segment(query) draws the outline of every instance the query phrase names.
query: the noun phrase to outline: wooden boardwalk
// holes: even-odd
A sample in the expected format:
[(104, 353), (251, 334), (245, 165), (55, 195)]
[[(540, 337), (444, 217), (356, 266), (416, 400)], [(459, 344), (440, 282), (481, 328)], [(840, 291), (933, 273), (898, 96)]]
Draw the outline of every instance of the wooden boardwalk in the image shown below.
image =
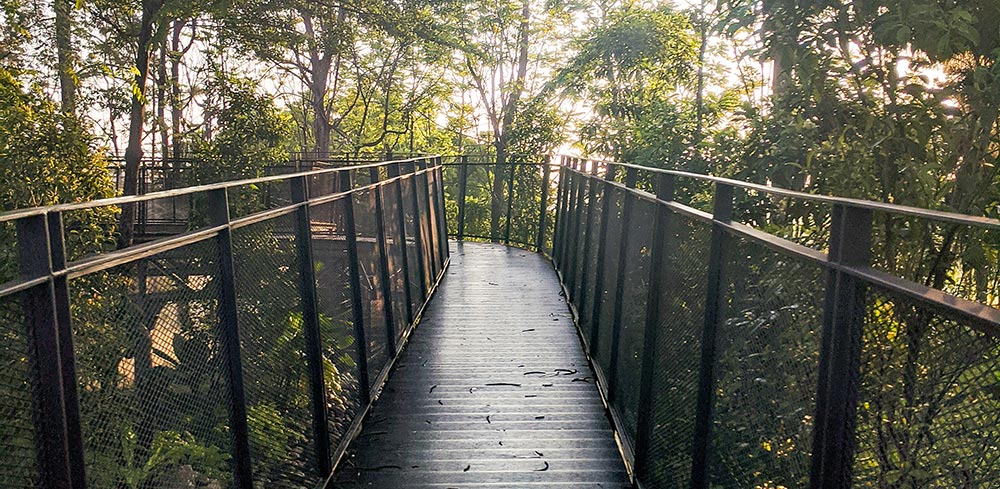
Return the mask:
[(452, 244), (451, 267), (357, 439), (336, 474), (334, 488), (421, 488), (623, 488), (631, 486), (591, 372), (551, 265), (538, 254), (491, 244)]

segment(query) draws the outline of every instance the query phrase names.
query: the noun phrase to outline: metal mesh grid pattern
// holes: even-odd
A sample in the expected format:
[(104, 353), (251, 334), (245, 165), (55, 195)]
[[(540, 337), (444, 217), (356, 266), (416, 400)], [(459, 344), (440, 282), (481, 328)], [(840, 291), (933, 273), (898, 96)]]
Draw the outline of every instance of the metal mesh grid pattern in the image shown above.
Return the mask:
[(589, 204), (589, 186), (594, 182), (578, 175), (575, 178), (580, 189), (581, 195), (580, 201), (582, 205), (576, 206), (577, 201), (574, 194), (573, 209), (575, 217), (571, 219), (572, 224), (571, 228), (574, 232), (571, 237), (573, 249), (570, 254), (574, 259), (567, 270), (569, 276), (572, 281), (571, 299), (579, 304), (584, 284), (583, 273), (587, 257), (584, 256), (584, 244), (587, 237), (586, 221), (588, 213), (593, 211)]
[(416, 238), (417, 215), (413, 203), (413, 195), (414, 181), (412, 177), (399, 180), (402, 187), (402, 210), (404, 217), (404, 230), (406, 238), (406, 249), (409, 275), (408, 280), (411, 293), (412, 308), (415, 313), (424, 301), (421, 284), (423, 280), (421, 276), (418, 261), (422, 259)]
[(629, 239), (625, 265), (619, 274), (624, 283), (624, 289), (614, 401), (614, 406), (620, 414), (629, 438), (634, 441), (639, 401), (640, 377), (644, 339), (644, 329), (648, 296), (653, 229), (656, 219), (656, 205), (648, 201), (632, 197), (633, 201), (629, 227), (625, 232)]
[(32, 419), (32, 375), (29, 360), (29, 342), (20, 295), (0, 296), (0, 452), (4, 455), (0, 463), (0, 488), (29, 488), (36, 487), (39, 475), (35, 455), (35, 431)]
[(854, 472), (854, 487), (1000, 487), (1000, 343), (995, 333), (989, 335), (974, 325), (960, 322), (938, 313), (914, 301), (871, 286), (869, 290), (862, 342), (860, 395), (858, 404)]
[(353, 193), (353, 202), (357, 243), (363, 313), (368, 356), (369, 378), (374, 383), (382, 368), (387, 362), (390, 354), (387, 350), (386, 322), (383, 301), (387, 299), (382, 297), (380, 282), (380, 264), (378, 258), (378, 244), (376, 234), (376, 222), (375, 195), (372, 190), (358, 190)]
[(596, 359), (603, 372), (607, 375), (611, 367), (610, 363), (611, 359), (614, 313), (614, 295), (617, 282), (620, 278), (620, 272), (617, 267), (618, 252), (624, 232), (622, 228), (622, 215), (624, 200), (624, 191), (617, 187), (606, 186), (609, 193), (604, 197), (611, 199), (607, 216), (607, 239), (604, 256), (603, 279), (603, 287), (595, 292), (600, 296), (594, 300), (602, 300), (600, 317), (595, 319), (599, 330), (597, 345), (591, 345), (592, 350), (596, 350), (597, 355)]
[(304, 324), (299, 294), (300, 288), (295, 247), (294, 214), (233, 230), (233, 245), (241, 354), (250, 438), (250, 448), (255, 484), (265, 487), (301, 487), (315, 484), (319, 479), (313, 439), (305, 348)]
[(344, 233), (343, 201), (336, 201), (311, 207), (312, 245), (316, 272), (320, 333), (323, 348), (325, 380), (328, 399), (328, 427), (332, 446), (336, 447), (342, 440), (360, 407), (360, 397), (357, 349), (353, 325), (347, 244)]
[(818, 378), (818, 363), (824, 293), (822, 285), (825, 276), (820, 266), (792, 259), (754, 243), (729, 236), (729, 252), (723, 267), (723, 304), (717, 336), (715, 401), (709, 474), (713, 483), (725, 487), (806, 487), (809, 481), (813, 418)]
[(385, 233), (387, 241), (389, 275), (395, 324), (394, 328), (397, 336), (397, 340), (401, 338), (409, 324), (410, 320), (407, 313), (406, 296), (405, 288), (408, 286), (403, 268), (403, 258), (405, 251), (405, 245), (398, 219), (401, 209), (401, 205), (394, 191), (391, 186), (382, 186), (381, 191), (383, 206), (383, 218)]
[(216, 261), (217, 251), (214, 241), (205, 241), (71, 281), (71, 309), (86, 473), (89, 487), (185, 488), (194, 485), (231, 486), (231, 479), (225, 363), (217, 322)]
[(424, 279), (426, 290), (430, 290), (433, 285), (437, 269), (437, 261), (434, 257), (438, 255), (437, 249), (434, 247), (433, 210), (428, 207), (429, 185), (427, 175), (426, 174), (413, 178), (415, 187), (419, 220), (419, 224), (421, 231), (421, 256), (423, 257), (425, 274)]
[(705, 280), (708, 264), (710, 226), (671, 212), (670, 217), (671, 226), (666, 238), (666, 251), (663, 285), (660, 296), (660, 314), (656, 321), (657, 336), (654, 368), (650, 444), (644, 477), (652, 487), (687, 487), (690, 481), (692, 437), (699, 376), (699, 362), (706, 295)]
[(600, 247), (599, 231), (603, 217), (600, 212), (604, 196), (599, 188), (589, 206), (593, 221), (590, 225), (590, 233), (585, 236), (589, 247), (587, 256), (585, 258), (582, 274), (585, 278), (585, 284), (576, 305), (580, 316), (580, 322), (586, 338), (591, 338), (596, 324), (592, 316), (594, 299), (600, 297), (596, 293), (595, 288), (597, 273), (598, 256)]

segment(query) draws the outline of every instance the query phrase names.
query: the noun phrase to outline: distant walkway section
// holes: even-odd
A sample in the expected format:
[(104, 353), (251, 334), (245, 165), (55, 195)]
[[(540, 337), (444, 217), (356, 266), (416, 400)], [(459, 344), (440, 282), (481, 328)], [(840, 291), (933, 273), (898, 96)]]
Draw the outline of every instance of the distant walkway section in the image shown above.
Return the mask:
[(553, 268), (542, 256), (526, 251), (489, 244), (452, 244), (451, 267), (364, 427), (335, 477), (336, 488), (567, 488), (631, 488), (609, 423)]

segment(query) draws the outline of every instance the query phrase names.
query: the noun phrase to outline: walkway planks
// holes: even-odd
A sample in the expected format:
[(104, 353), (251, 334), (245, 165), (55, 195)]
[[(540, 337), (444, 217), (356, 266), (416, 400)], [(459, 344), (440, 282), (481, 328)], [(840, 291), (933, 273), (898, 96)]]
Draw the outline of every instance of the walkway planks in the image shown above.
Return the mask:
[(449, 271), (356, 441), (336, 474), (334, 488), (420, 488), (631, 488), (616, 443), (556, 277), (550, 265), (540, 256), (526, 251), (487, 244), (453, 244)]

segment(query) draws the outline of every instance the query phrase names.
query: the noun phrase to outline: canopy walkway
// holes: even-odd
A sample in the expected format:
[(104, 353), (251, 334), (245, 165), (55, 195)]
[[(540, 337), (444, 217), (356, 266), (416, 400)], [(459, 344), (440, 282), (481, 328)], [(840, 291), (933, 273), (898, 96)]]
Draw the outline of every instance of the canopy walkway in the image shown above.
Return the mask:
[[(813, 195), (703, 175), (571, 158), (498, 166), (480, 161), (432, 156), (295, 173), (0, 214), (4, 254), (0, 271), (0, 488), (123, 488), (592, 487), (689, 488), (1000, 487), (1000, 326), (997, 265), (948, 257), (949, 281), (929, 285), (913, 279), (911, 265), (883, 259), (899, 247), (992, 239), (1000, 230), (997, 220), (863, 201)], [(113, 231), (119, 211), (137, 216), (137, 244), (120, 249), (94, 238)]]
[(448, 273), (404, 353), (336, 479), (339, 487), (409, 488), (459, 486), (464, 488), (495, 487), (629, 488), (628, 478), (597, 388), (552, 267), (538, 254), (495, 245), (460, 242), (452, 251)]

